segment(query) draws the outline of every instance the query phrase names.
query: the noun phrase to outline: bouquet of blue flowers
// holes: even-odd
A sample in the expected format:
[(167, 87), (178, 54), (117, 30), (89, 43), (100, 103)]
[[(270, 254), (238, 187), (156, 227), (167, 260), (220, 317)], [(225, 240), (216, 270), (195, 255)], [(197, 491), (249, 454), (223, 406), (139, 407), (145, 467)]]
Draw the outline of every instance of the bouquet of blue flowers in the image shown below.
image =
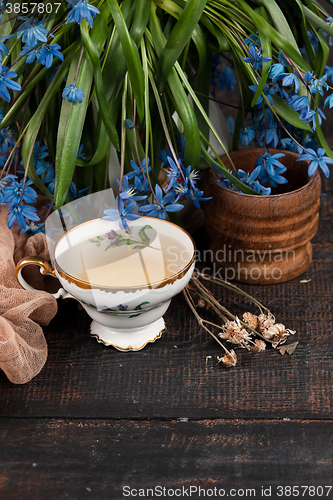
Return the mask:
[[(47, 195), (49, 212), (86, 193), (108, 188), (110, 145), (117, 150), (120, 164), (118, 208), (107, 211), (105, 218), (119, 219), (122, 227), (141, 214), (164, 218), (178, 212), (187, 198), (197, 207), (205, 198), (198, 181), (198, 170), (213, 166), (223, 174), (225, 183), (249, 194), (268, 195), (272, 186), (285, 182), (283, 166), (279, 161), (279, 155), (270, 155), (269, 147), (297, 150), (301, 159), (310, 160), (309, 176), (320, 166), (327, 177), (333, 156), (322, 132), (323, 107), (333, 107), (332, 88), (329, 83), (333, 73), (327, 62), (333, 38), (333, 22), (327, 11), (315, 1), (237, 0), (96, 0), (26, 1), (2, 0), (0, 28), (0, 203), (8, 206), (8, 225), (18, 224), (23, 231), (34, 232), (43, 230), (43, 221), (39, 220), (34, 204), (38, 191)], [(225, 138), (219, 136), (208, 115), (213, 62), (217, 54), (222, 54), (227, 65), (218, 76), (221, 88), (240, 87), (240, 102), (233, 133), (235, 150), (240, 144), (248, 146), (254, 139), (263, 150), (253, 173), (226, 169), (209, 141), (210, 134), (214, 135), (226, 154)]]

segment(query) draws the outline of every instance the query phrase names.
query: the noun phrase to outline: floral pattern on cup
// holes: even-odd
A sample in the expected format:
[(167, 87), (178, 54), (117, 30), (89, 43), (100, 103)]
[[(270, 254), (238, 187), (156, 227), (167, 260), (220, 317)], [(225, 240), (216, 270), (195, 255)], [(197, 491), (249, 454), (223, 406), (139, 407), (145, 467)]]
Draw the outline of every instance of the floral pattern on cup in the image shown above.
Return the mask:
[(146, 232), (147, 229), (153, 229), (150, 225), (146, 225), (138, 231), (138, 238), (134, 236), (132, 232), (126, 230), (122, 231), (118, 231), (112, 230), (105, 234), (105, 236), (98, 236), (94, 238), (90, 238), (89, 241), (94, 244), (98, 247), (100, 247), (103, 241), (107, 240), (109, 243), (105, 249), (106, 250), (110, 248), (118, 247), (124, 245), (136, 245), (132, 248), (137, 249), (141, 249), (149, 247), (157, 250), (161, 250), (158, 248), (152, 247), (150, 243), (150, 239)]

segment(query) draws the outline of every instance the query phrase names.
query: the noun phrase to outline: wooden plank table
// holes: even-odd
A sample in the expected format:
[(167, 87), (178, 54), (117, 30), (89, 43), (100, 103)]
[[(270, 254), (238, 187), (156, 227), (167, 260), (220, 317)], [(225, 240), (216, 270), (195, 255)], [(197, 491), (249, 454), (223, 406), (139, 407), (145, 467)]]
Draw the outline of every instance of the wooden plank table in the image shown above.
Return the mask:
[[(123, 353), (100, 344), (88, 335), (90, 319), (73, 301), (59, 303), (59, 313), (45, 330), (49, 351), (47, 363), (39, 375), (26, 385), (14, 386), (0, 373), (0, 499), (67, 499), (180, 498), (295, 498), (333, 498), (332, 342), (333, 260), (333, 199), (330, 189), (321, 202), (320, 229), (314, 241), (314, 259), (311, 267), (302, 277), (285, 284), (269, 286), (242, 286), (245, 290), (270, 308), (280, 322), (297, 331), (295, 338), (299, 343), (294, 354), (281, 356), (278, 351), (271, 348), (260, 354), (238, 351), (239, 364), (233, 369), (224, 369), (214, 361), (214, 356), (223, 354), (219, 345), (200, 329), (181, 294), (174, 299), (165, 317), (168, 329), (159, 340), (138, 352)], [(245, 309), (242, 301), (213, 286), (213, 291), (229, 306)]]

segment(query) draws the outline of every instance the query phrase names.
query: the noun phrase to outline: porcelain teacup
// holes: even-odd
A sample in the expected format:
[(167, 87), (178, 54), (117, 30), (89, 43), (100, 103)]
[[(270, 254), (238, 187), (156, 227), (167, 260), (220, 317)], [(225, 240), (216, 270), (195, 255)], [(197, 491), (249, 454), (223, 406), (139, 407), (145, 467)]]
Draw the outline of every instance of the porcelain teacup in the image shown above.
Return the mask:
[(90, 327), (91, 333), (98, 341), (123, 351), (140, 350), (149, 342), (153, 342), (160, 337), (165, 329), (163, 315), (167, 310), (173, 296), (179, 293), (189, 282), (195, 266), (195, 245), (189, 234), (181, 228), (170, 222), (150, 217), (143, 217), (131, 222), (129, 231), (119, 229), (118, 222), (96, 219), (76, 226), (65, 233), (55, 244), (51, 254), (52, 267), (47, 261), (37, 257), (28, 257), (21, 260), (16, 267), (17, 279), (26, 290), (34, 289), (22, 277), (22, 269), (27, 265), (34, 264), (39, 265), (42, 274), (49, 274), (59, 279), (62, 287), (53, 295), (57, 298), (74, 298), (79, 302), (93, 320)]

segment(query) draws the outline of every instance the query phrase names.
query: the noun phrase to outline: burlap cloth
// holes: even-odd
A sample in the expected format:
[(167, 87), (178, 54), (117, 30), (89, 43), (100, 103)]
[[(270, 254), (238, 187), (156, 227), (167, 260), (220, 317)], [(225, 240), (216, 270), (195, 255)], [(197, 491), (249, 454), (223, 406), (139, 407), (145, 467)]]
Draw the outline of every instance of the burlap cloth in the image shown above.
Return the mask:
[[(29, 381), (38, 374), (45, 364), (47, 357), (47, 346), (42, 327), (48, 325), (57, 312), (57, 301), (50, 293), (41, 290), (31, 291), (24, 290), (18, 282), (15, 275), (15, 267), (21, 258), (36, 255), (49, 260), (49, 255), (45, 235), (41, 233), (30, 236), (26, 234), (20, 234), (20, 230), (15, 223), (11, 231), (7, 226), (7, 215), (8, 207), (2, 205), (0, 215), (0, 363), (0, 367), (13, 384), (22, 384)], [(26, 268), (25, 278), (32, 286), (40, 289), (44, 288), (44, 278), (41, 274), (38, 266), (30, 266)]]

